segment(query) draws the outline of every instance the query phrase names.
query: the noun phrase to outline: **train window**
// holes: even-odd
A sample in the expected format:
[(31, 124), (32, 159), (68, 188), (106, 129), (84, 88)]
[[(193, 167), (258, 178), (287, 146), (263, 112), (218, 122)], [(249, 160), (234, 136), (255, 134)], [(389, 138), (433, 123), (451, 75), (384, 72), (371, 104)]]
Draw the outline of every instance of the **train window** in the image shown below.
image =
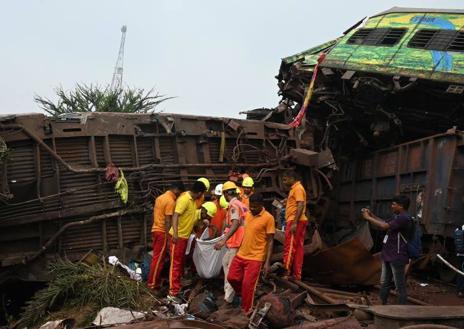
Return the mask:
[(463, 52), (464, 50), (464, 32), (458, 32), (453, 41), (447, 48), (448, 51), (456, 51)]
[(394, 28), (390, 28), (383, 38), (380, 43), (382, 45), (394, 45), (398, 43), (404, 35), (406, 33), (406, 29)]
[(359, 29), (348, 39), (347, 43), (352, 44), (362, 44), (363, 42), (373, 29)]
[(348, 39), (347, 43), (350, 44), (366, 45), (379, 46), (392, 46), (398, 43), (404, 35), (408, 29), (400, 28), (378, 28), (374, 29), (368, 28), (370, 29), (359, 29)]
[(464, 32), (454, 31), (456, 30), (439, 30), (425, 29), (417, 31), (415, 35), (411, 39), (407, 47), (424, 49), (428, 50), (447, 51), (455, 51), (464, 52)]
[(411, 39), (408, 45), (408, 47), (417, 48), (427, 48), (428, 43), (430, 42), (433, 37), (438, 31), (439, 30), (420, 30), (416, 32), (416, 33)]

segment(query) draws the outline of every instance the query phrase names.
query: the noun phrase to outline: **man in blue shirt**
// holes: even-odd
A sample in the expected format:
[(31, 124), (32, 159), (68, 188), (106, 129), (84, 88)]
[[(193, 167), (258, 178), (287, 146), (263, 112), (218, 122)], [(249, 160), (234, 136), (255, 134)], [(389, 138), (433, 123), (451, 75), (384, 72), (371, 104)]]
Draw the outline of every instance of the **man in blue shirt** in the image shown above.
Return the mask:
[(413, 224), (412, 220), (407, 211), (410, 202), (408, 197), (402, 195), (394, 196), (391, 204), (391, 208), (394, 215), (390, 220), (383, 220), (372, 213), (369, 209), (363, 208), (362, 215), (364, 219), (381, 230), (386, 231), (386, 234), (383, 240), (382, 255), (382, 267), (380, 297), (382, 304), (386, 304), (390, 289), (392, 280), (394, 281), (398, 294), (398, 304), (407, 304), (406, 280), (405, 275), (405, 268), (409, 261), (407, 246), (404, 237), (409, 238), (409, 233)]

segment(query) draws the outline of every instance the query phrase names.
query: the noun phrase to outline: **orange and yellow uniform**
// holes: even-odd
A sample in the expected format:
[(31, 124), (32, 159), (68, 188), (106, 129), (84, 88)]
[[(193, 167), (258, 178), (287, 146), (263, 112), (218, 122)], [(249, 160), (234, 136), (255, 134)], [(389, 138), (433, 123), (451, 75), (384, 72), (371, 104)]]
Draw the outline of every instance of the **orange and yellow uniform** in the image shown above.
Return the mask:
[(227, 240), (226, 245), (228, 249), (224, 256), (222, 261), (223, 265), (224, 277), (224, 292), (225, 290), (224, 298), (227, 303), (232, 303), (235, 293), (233, 288), (228, 281), (227, 278), (229, 268), (232, 261), (242, 243), (243, 238), (244, 234), (244, 223), (247, 209), (241, 201), (237, 198), (233, 198), (229, 203), (227, 213), (225, 219), (226, 226), (223, 234), (227, 234), (230, 229), (232, 225), (234, 220), (238, 221), (239, 225), (237, 229), (231, 237)]
[[(304, 252), (304, 240), (308, 219), (305, 214), (306, 210), (306, 191), (299, 180), (292, 185), (287, 199), (286, 210), (286, 224), (285, 233), (284, 256), (283, 263), (288, 272), (288, 274), (293, 276), (296, 280), (301, 280)], [(303, 211), (300, 218), (296, 219), (297, 205), (299, 201), (304, 203)], [(296, 232), (292, 235), (291, 231), (291, 227), (297, 220)]]
[(196, 201), (191, 196), (190, 192), (185, 192), (177, 199), (174, 212), (179, 214), (178, 221), (178, 239), (176, 244), (172, 243), (172, 238), (174, 231), (172, 226), (169, 232), (170, 242), (170, 273), (169, 277), (170, 287), (169, 294), (175, 296), (180, 292), (181, 286), (180, 279), (184, 273), (185, 253), (190, 235), (195, 225), (199, 218), (197, 210)]
[(249, 209), (249, 201), (250, 203), (249, 199), (253, 193), (250, 193), (250, 195), (246, 195), (243, 191), (243, 189), (241, 189), (241, 193), (240, 196), (242, 203), (247, 207), (245, 208)]
[(167, 243), (166, 220), (166, 216), (172, 216), (174, 212), (176, 196), (172, 191), (168, 191), (156, 198), (153, 211), (153, 223), (151, 231), (152, 233), (153, 243), (152, 247), (153, 253), (149, 274), (147, 282), (148, 286), (155, 289), (160, 287), (160, 275), (164, 265)]
[(237, 294), (241, 295), (242, 299), (242, 308), (246, 313), (252, 308), (253, 304), (255, 291), (262, 265), (265, 260), (267, 251), (268, 235), (275, 234), (275, 221), (273, 216), (264, 209), (259, 214), (255, 216), (248, 212), (246, 216), (244, 234), (243, 240), (238, 252), (231, 263), (228, 274), (227, 279), (234, 289)]
[(218, 237), (222, 235), (223, 228), (226, 215), (226, 212), (220, 205), (219, 199), (215, 201), (215, 202), (217, 209), (217, 211), (215, 215), (211, 220), (211, 224), (209, 230), (209, 237), (212, 238)]

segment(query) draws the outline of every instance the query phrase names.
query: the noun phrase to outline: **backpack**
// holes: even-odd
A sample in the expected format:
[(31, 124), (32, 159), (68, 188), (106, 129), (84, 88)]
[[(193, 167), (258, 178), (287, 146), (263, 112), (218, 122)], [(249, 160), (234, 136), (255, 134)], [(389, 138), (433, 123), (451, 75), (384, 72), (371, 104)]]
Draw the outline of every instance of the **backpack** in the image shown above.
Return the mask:
[(411, 225), (407, 233), (408, 240), (401, 232), (399, 235), (407, 245), (407, 249), (408, 255), (410, 259), (417, 259), (421, 257), (423, 253), (422, 248), (422, 243), (421, 239), (423, 234), (420, 225), (419, 221), (415, 218), (411, 217)]
[(458, 228), (454, 232), (454, 240), (456, 251), (456, 253), (463, 254), (464, 254), (464, 230), (462, 230)]

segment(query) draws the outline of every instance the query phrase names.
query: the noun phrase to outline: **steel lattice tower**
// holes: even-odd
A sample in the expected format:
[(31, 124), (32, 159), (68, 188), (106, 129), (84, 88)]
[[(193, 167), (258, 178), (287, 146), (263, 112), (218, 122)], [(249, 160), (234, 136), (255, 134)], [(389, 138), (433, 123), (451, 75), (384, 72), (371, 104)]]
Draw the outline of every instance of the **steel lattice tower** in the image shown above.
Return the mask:
[(111, 90), (117, 90), (121, 89), (122, 85), (123, 75), (123, 68), (124, 54), (125, 38), (127, 29), (127, 25), (123, 25), (121, 28), (121, 33), (122, 31), (120, 46), (117, 60), (116, 62), (112, 80), (111, 85)]

